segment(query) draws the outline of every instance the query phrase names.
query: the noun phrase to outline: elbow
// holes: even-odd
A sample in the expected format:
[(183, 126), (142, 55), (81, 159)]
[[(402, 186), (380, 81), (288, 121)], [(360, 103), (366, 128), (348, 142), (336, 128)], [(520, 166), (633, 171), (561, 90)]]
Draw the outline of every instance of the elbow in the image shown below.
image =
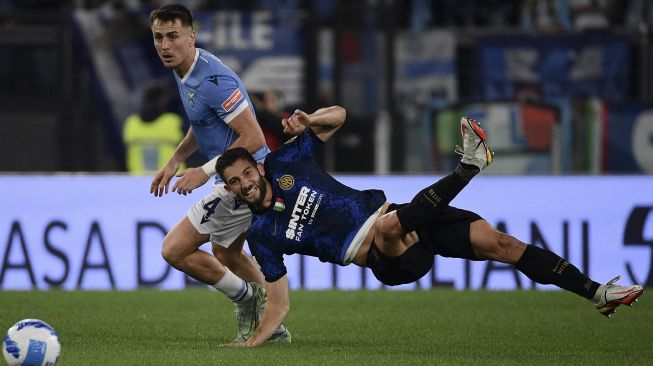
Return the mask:
[(340, 122), (340, 124), (343, 124), (345, 122), (347, 113), (345, 108), (340, 106), (334, 106), (338, 114), (338, 119)]

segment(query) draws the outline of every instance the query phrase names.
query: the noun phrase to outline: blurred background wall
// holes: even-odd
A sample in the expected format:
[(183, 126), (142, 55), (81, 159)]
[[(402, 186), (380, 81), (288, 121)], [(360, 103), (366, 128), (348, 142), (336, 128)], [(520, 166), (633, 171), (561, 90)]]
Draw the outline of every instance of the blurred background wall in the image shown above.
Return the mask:
[[(487, 174), (647, 174), (653, 172), (653, 58), (650, 27), (653, 23), (653, 4), (643, 0), (478, 0), (246, 0), (181, 0), (194, 12), (198, 46), (213, 52), (239, 74), (255, 100), (257, 113), (272, 147), (284, 140), (277, 125), (281, 117), (297, 108), (311, 111), (323, 105), (338, 104), (348, 108), (348, 123), (319, 158), (331, 172), (415, 173), (447, 171), (457, 160), (452, 151), (458, 140), (457, 121), (463, 113), (479, 120), (488, 131), (499, 158)], [(163, 69), (153, 47), (147, 14), (163, 1), (39, 0), (0, 0), (0, 155), (0, 172), (119, 172), (128, 169), (123, 131), (126, 119), (142, 111), (145, 91), (157, 84), (171, 91), (164, 108), (181, 116), (184, 132), (188, 125), (179, 101), (171, 72)], [(186, 163), (191, 166), (204, 162), (198, 155)]]

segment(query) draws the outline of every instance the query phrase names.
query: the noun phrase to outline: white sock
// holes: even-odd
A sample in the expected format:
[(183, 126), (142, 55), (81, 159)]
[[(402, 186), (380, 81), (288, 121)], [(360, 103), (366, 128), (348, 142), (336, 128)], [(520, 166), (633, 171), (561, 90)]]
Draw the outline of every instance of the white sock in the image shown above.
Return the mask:
[(237, 303), (245, 301), (251, 298), (253, 291), (252, 286), (231, 272), (229, 269), (225, 268), (226, 272), (222, 279), (217, 283), (212, 286), (220, 291), (233, 301)]

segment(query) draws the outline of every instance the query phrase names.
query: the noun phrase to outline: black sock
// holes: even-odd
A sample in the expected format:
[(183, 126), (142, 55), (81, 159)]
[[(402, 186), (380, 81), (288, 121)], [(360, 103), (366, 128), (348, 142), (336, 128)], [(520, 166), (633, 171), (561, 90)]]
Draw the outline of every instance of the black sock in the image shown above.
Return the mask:
[(553, 284), (561, 288), (575, 293), (581, 296), (591, 300), (597, 291), (599, 284), (595, 282), (580, 272), (578, 268), (556, 254), (548, 250), (540, 248), (534, 245), (528, 245), (525, 251), (515, 267), (532, 280), (541, 284)]
[(480, 172), (480, 169), (474, 165), (463, 163), (461, 161), (455, 169), (455, 173), (459, 176), (464, 180), (468, 182), (477, 174)]
[(397, 215), (402, 227), (406, 232), (410, 232), (419, 229), (434, 218), (442, 207), (447, 206), (455, 197), (467, 184), (469, 180), (462, 177), (457, 171), (462, 170), (466, 171), (468, 168), (457, 168), (455, 172), (449, 175), (444, 177), (432, 185), (419, 192), (413, 199), (410, 204), (404, 206), (397, 210)]

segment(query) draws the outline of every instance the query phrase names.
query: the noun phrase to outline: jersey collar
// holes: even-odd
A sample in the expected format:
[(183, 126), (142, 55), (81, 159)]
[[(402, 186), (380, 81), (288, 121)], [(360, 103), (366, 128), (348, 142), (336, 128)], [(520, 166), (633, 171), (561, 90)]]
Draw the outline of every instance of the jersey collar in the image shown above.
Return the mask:
[(195, 57), (194, 55), (194, 60), (191, 66), (187, 72), (181, 80), (181, 83), (184, 83), (192, 73), (199, 57), (199, 51), (196, 47)]

